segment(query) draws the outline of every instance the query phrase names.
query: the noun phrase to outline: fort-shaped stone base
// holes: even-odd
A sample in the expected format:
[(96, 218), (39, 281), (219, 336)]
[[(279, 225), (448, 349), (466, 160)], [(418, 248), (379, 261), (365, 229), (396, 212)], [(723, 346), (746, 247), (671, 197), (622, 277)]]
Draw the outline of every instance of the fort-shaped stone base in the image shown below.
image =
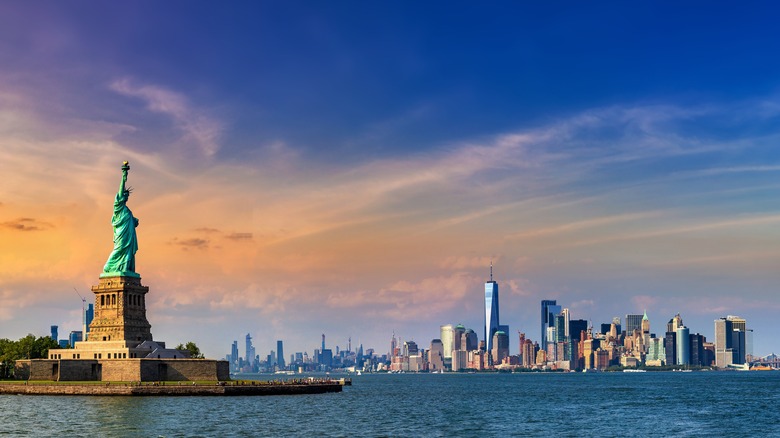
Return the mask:
[(19, 379), (23, 380), (82, 381), (134, 381), (143, 382), (166, 381), (224, 381), (229, 380), (229, 365), (227, 361), (221, 361), (205, 359), (158, 359), (144, 358), (142, 359), (112, 359), (108, 360), (82, 359), (44, 359), (20, 360), (16, 362), (14, 375)]

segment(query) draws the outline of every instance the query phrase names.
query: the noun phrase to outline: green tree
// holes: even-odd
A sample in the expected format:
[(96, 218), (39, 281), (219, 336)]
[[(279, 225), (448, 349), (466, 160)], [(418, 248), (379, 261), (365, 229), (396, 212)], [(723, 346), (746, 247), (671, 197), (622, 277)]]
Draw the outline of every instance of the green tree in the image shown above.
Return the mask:
[(199, 348), (194, 342), (190, 341), (185, 344), (179, 344), (175, 349), (188, 352), (191, 358), (204, 358), (204, 356), (201, 352)]
[(58, 343), (48, 336), (36, 337), (31, 334), (29, 334), (15, 342), (7, 339), (0, 339), (0, 370), (0, 378), (5, 378), (10, 376), (17, 360), (26, 359), (33, 359), (48, 358), (48, 350), (59, 348)]

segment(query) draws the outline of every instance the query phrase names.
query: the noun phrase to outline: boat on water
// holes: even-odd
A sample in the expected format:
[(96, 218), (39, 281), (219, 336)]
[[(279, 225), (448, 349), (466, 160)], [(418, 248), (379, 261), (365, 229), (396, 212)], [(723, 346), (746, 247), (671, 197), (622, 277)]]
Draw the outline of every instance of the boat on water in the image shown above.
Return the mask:
[(646, 370), (640, 369), (624, 369), (623, 372), (626, 373), (642, 373), (646, 372)]

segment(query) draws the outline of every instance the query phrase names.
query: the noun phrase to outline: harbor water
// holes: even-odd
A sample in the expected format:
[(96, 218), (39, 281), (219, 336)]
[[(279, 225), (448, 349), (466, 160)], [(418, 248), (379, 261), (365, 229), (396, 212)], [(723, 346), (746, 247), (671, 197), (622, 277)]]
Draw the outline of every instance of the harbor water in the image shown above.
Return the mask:
[(341, 393), (296, 396), (240, 397), (98, 397), (76, 396), (0, 396), (0, 434), (15, 436), (185, 437), (196, 436), (439, 436), (715, 436), (780, 435), (780, 372), (755, 372), (539, 373), (494, 374), (367, 374), (352, 377), (354, 383)]

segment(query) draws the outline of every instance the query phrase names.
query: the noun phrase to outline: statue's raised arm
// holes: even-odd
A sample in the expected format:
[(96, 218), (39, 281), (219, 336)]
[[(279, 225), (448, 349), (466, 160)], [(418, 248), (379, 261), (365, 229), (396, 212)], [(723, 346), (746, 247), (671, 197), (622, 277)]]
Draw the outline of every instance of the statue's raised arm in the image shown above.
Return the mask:
[(129, 170), (129, 164), (126, 160), (122, 166), (122, 176), (119, 188), (115, 198), (112, 220), (113, 232), (113, 249), (104, 267), (104, 271), (101, 277), (116, 276), (128, 276), (139, 277), (135, 270), (135, 254), (138, 249), (137, 237), (135, 229), (138, 225), (138, 221), (126, 205), (132, 190), (126, 187), (126, 182)]
[(118, 196), (122, 194), (126, 191), (126, 183), (129, 170), (129, 163), (125, 160), (121, 168), (122, 172), (122, 177), (120, 183), (119, 189), (117, 193), (117, 197)]

